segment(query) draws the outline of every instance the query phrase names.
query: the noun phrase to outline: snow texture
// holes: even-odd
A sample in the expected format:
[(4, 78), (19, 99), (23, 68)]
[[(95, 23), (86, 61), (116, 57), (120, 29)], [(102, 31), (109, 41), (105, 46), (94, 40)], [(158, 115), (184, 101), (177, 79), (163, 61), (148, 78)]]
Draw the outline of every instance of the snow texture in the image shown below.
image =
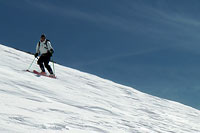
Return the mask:
[[(1, 45), (0, 46), (0, 128), (0, 132), (3, 133), (200, 133), (200, 111), (176, 102), (171, 101), (152, 96), (138, 91), (132, 88), (121, 85), (108, 80), (103, 79), (96, 76), (78, 71), (70, 68), (55, 64), (57, 79), (52, 79), (47, 77), (39, 76), (25, 71), (34, 58), (32, 55)], [(39, 71), (36, 61), (31, 69), (35, 69)]]

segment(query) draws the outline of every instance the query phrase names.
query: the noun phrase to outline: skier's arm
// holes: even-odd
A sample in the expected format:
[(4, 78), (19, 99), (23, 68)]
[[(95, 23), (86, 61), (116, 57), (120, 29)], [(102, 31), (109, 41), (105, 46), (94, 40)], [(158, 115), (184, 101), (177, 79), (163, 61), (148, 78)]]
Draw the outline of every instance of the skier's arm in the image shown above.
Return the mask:
[(39, 43), (37, 43), (36, 50), (35, 57), (36, 59), (39, 54)]
[(40, 53), (39, 50), (39, 43), (37, 43), (36, 49), (36, 53), (39, 54)]
[(52, 46), (50, 41), (47, 42), (48, 50), (52, 55), (54, 52), (54, 50)]

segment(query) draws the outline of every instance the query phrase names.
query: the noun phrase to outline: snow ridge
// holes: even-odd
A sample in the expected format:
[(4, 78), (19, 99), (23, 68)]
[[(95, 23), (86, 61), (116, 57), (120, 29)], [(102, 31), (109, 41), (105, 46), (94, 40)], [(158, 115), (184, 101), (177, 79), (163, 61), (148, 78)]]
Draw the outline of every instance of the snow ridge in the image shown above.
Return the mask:
[[(55, 65), (58, 79), (52, 79), (45, 77), (41, 77), (25, 71), (33, 59), (33, 56), (24, 52), (19, 51), (15, 49), (0, 45), (0, 64), (0, 132), (3, 133), (71, 133), (200, 133), (200, 111), (176, 102), (171, 101), (152, 96), (138, 91), (132, 88), (121, 85), (108, 80), (103, 79), (93, 75), (82, 72), (56, 64)], [(33, 69), (39, 70), (35, 62), (32, 68)]]

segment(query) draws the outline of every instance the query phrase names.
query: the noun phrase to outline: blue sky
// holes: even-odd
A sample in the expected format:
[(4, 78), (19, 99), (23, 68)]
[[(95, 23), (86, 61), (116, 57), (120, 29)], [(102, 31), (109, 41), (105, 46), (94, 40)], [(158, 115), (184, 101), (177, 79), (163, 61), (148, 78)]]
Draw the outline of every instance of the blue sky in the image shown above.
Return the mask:
[(41, 33), (45, 33), (52, 43), (55, 50), (54, 60), (61, 64), (106, 78), (122, 84), (134, 87), (141, 91), (154, 95), (183, 103), (191, 106), (200, 109), (200, 16), (200, 1), (198, 0), (105, 0), (55, 0), (0, 0), (0, 43), (26, 51), (35, 52), (35, 46), (39, 39)]

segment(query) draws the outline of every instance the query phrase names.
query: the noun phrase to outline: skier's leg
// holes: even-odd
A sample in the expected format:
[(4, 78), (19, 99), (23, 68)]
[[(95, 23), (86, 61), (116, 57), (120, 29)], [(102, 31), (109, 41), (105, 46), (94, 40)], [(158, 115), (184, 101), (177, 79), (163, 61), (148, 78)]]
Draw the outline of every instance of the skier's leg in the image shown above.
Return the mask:
[(53, 72), (49, 64), (50, 58), (51, 57), (46, 57), (44, 61), (45, 66), (51, 75), (52, 73), (53, 75)]
[(44, 58), (42, 55), (38, 60), (38, 62), (37, 62), (40, 67), (42, 72), (45, 72), (44, 65), (43, 66)]

